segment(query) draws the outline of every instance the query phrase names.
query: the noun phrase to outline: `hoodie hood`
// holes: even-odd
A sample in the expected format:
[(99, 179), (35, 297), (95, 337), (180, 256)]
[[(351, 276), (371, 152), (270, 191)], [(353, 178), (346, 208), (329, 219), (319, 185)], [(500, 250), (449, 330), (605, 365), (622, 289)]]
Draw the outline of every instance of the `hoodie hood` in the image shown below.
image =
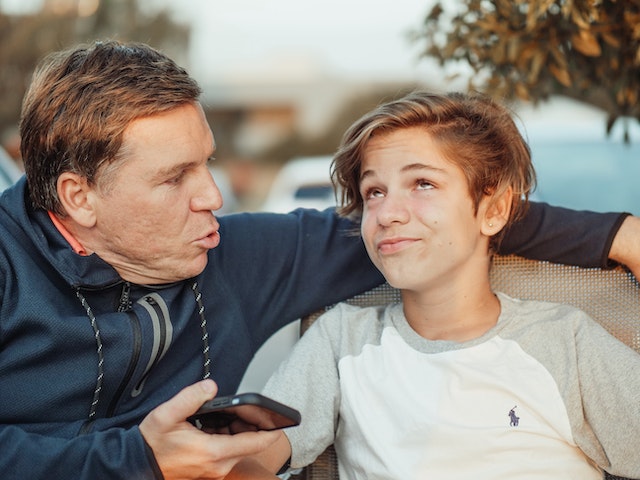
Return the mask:
[(0, 200), (0, 210), (5, 218), (4, 225), (11, 233), (19, 239), (26, 248), (27, 242), (34, 245), (33, 255), (37, 255), (42, 263), (51, 265), (65, 280), (71, 287), (91, 289), (101, 288), (122, 282), (121, 278), (113, 268), (96, 254), (81, 256), (75, 253), (69, 244), (53, 224), (45, 210), (34, 208), (29, 197), (28, 186), (24, 175), (16, 184), (4, 191)]

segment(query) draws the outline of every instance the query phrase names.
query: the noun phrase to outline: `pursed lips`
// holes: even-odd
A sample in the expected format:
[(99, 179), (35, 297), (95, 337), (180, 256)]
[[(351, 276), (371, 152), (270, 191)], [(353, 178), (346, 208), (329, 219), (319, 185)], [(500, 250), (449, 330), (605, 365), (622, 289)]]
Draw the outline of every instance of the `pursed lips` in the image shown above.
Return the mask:
[(202, 244), (205, 248), (210, 249), (214, 248), (218, 246), (220, 241), (219, 228), (219, 224), (216, 223), (213, 227), (196, 241)]
[(418, 241), (418, 239), (409, 237), (393, 237), (389, 238), (386, 238), (377, 242), (377, 251), (384, 255), (391, 254), (398, 252), (408, 247)]

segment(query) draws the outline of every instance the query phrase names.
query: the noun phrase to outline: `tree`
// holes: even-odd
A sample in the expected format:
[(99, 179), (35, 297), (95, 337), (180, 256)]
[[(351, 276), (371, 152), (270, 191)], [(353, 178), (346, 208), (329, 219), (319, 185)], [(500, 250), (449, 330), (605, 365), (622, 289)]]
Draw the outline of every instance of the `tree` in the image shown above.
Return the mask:
[[(468, 86), (500, 98), (529, 100), (536, 103), (555, 94), (564, 95), (598, 107), (606, 111), (608, 116), (606, 128), (608, 134), (615, 122), (622, 117), (632, 117), (640, 121), (640, 106), (638, 100), (640, 89), (640, 0), (460, 0), (460, 10), (449, 15), (443, 6), (445, 2), (438, 1), (427, 15), (420, 29), (413, 33), (413, 40), (425, 42), (422, 57), (435, 57), (441, 66), (462, 63), (471, 67), (473, 73)], [(628, 141), (628, 132), (625, 126), (625, 140)]]
[[(107, 38), (146, 42), (166, 51), (175, 59), (186, 53), (189, 37), (189, 28), (174, 22), (168, 12), (164, 10), (154, 12), (143, 10), (137, 0), (104, 0), (92, 2), (77, 0), (47, 0), (40, 11), (34, 14), (11, 16), (0, 12), (0, 96), (3, 100), (0, 104), (0, 133), (17, 125), (20, 112), (21, 103), (35, 65), (45, 54), (78, 43)], [(96, 6), (90, 11), (86, 11), (87, 4)]]

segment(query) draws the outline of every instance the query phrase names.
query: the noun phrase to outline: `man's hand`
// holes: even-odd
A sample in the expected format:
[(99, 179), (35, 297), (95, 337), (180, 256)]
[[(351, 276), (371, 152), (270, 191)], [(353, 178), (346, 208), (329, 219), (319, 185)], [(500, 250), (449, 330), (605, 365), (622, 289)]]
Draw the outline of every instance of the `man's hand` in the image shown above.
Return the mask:
[(640, 217), (628, 216), (623, 222), (614, 239), (609, 254), (609, 258), (627, 266), (640, 282)]
[(280, 431), (245, 432), (234, 435), (219, 435), (202, 432), (188, 422), (186, 418), (196, 412), (203, 403), (213, 398), (217, 392), (217, 385), (211, 380), (204, 380), (184, 389), (171, 399), (150, 412), (140, 425), (140, 430), (144, 438), (153, 451), (157, 462), (166, 480), (189, 479), (222, 479), (239, 460), (246, 456), (255, 454), (265, 449), (279, 437)]

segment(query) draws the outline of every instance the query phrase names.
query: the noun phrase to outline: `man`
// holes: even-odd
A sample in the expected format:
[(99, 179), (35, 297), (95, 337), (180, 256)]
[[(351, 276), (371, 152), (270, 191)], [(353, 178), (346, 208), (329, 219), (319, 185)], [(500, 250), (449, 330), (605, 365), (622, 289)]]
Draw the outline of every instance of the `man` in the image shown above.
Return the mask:
[[(185, 71), (168, 58), (146, 45), (99, 42), (49, 56), (38, 68), (24, 102), (20, 128), (26, 176), (4, 194), (0, 202), (0, 393), (0, 470), (6, 478), (221, 478), (240, 457), (262, 449), (277, 437), (270, 432), (252, 432), (233, 436), (207, 435), (184, 420), (206, 400), (235, 391), (254, 353), (277, 329), (308, 312), (336, 302), (381, 283), (382, 277), (369, 260), (352, 224), (331, 212), (299, 211), (289, 214), (238, 214), (216, 219), (212, 213), (222, 205), (222, 199), (206, 165), (216, 148), (198, 100), (200, 89)], [(535, 204), (522, 226), (505, 239), (505, 252), (514, 251), (531, 257), (589, 266), (607, 264), (607, 258), (631, 265), (640, 260), (638, 219), (621, 214), (578, 213)]]

